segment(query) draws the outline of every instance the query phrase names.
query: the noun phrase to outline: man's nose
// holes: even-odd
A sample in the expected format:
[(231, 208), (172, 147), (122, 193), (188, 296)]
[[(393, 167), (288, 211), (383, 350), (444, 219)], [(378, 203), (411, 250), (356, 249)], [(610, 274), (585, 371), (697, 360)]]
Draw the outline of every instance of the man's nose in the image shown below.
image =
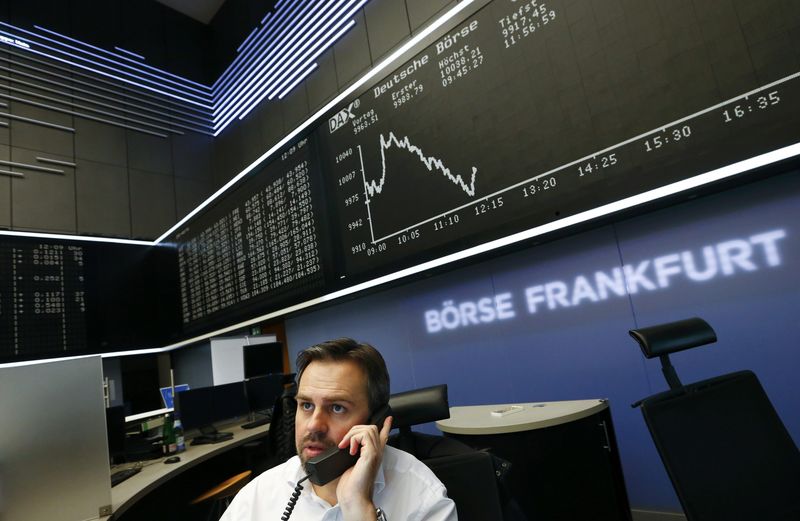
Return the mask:
[(309, 432), (327, 433), (327, 417), (324, 410), (321, 408), (316, 408), (311, 414), (307, 423), (306, 427)]

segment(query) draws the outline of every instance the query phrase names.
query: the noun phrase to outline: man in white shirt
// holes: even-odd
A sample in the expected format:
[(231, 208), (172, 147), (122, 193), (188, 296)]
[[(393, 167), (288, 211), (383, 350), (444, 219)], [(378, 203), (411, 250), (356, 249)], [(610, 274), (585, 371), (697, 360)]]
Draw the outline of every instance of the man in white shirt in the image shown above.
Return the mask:
[(457, 521), (456, 506), (446, 495), (446, 490), (430, 469), (409, 454), (386, 446), (392, 419), (388, 416), (381, 426), (365, 425), (369, 417), (389, 402), (389, 377), (383, 357), (372, 346), (349, 339), (339, 339), (314, 346), (300, 353), (296, 363), (298, 384), (295, 438), (298, 455), (262, 474), (241, 490), (220, 521), (280, 521), (300, 480), (306, 476), (305, 463), (331, 447), (350, 448), (350, 453), (359, 456), (354, 466), (348, 469), (339, 477), (322, 486), (305, 481), (291, 513), (291, 521)]

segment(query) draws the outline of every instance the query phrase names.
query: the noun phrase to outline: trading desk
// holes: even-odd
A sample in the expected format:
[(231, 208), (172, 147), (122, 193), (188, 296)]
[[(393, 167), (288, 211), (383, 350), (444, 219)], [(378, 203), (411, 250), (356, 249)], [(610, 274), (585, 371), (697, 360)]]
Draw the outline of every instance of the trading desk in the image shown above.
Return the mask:
[[(157, 488), (188, 470), (218, 455), (236, 448), (244, 444), (266, 436), (269, 424), (251, 429), (242, 429), (241, 425), (246, 422), (223, 426), (221, 430), (234, 433), (232, 439), (214, 444), (192, 445), (187, 441), (186, 451), (179, 454), (181, 461), (173, 464), (163, 464), (164, 458), (147, 462), (140, 472), (124, 481), (111, 489), (112, 507), (112, 515), (100, 518), (101, 521), (109, 521), (117, 518), (138, 501)], [(230, 476), (220, 476), (221, 481)]]
[(509, 492), (529, 519), (567, 520), (588, 519), (595, 521), (629, 521), (631, 517), (608, 402), (601, 399), (569, 401), (450, 407), (450, 418), (436, 422), (437, 427), (448, 436), (453, 437), (475, 448), (485, 449), (512, 463), (507, 485)]

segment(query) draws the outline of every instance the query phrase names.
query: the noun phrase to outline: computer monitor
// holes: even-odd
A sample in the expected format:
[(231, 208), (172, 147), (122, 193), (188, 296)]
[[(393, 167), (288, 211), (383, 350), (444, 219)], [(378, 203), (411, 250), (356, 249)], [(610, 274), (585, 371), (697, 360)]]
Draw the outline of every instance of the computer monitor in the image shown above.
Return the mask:
[[(160, 390), (161, 395), (163, 404), (165, 408), (172, 409), (174, 408), (174, 404), (173, 387), (161, 387)], [(174, 387), (174, 393), (176, 394), (190, 389), (189, 384), (176, 384)]]
[(216, 421), (213, 408), (213, 387), (203, 387), (189, 390), (177, 393), (174, 397), (175, 410), (179, 413), (183, 427), (186, 431), (194, 429), (210, 426)]
[(245, 392), (244, 382), (236, 382), (213, 387), (213, 403), (215, 422), (217, 422), (247, 415), (249, 411), (247, 396)]
[(269, 343), (243, 345), (243, 355), (244, 375), (246, 379), (269, 374), (283, 373), (283, 347), (281, 342), (271, 342)]
[(219, 434), (213, 424), (249, 414), (249, 409), (243, 381), (216, 386), (192, 389), (178, 393), (174, 397), (176, 410), (179, 414), (185, 430), (199, 429), (204, 435), (214, 436)]
[(121, 405), (107, 408), (105, 412), (106, 416), (107, 435), (109, 452), (109, 459), (112, 464), (120, 463), (124, 460), (125, 452), (125, 407)]
[(260, 377), (252, 378), (246, 381), (245, 386), (250, 412), (258, 412), (271, 411), (275, 402), (281, 395), (283, 391), (283, 374), (273, 374)]

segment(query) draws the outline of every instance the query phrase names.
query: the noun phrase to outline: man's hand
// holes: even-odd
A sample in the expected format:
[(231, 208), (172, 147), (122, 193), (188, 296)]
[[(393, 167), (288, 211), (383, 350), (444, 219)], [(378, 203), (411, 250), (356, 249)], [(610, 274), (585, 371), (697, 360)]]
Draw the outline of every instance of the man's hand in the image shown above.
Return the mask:
[(357, 425), (352, 427), (344, 437), (338, 446), (343, 449), (349, 446), (351, 455), (358, 454), (360, 448), (360, 455), (355, 465), (346, 471), (339, 480), (336, 491), (337, 498), (345, 520), (356, 520), (371, 519), (375, 513), (375, 507), (372, 503), (372, 497), (374, 480), (381, 463), (384, 449), (388, 440), (392, 422), (392, 416), (385, 419), (381, 429), (374, 425)]

